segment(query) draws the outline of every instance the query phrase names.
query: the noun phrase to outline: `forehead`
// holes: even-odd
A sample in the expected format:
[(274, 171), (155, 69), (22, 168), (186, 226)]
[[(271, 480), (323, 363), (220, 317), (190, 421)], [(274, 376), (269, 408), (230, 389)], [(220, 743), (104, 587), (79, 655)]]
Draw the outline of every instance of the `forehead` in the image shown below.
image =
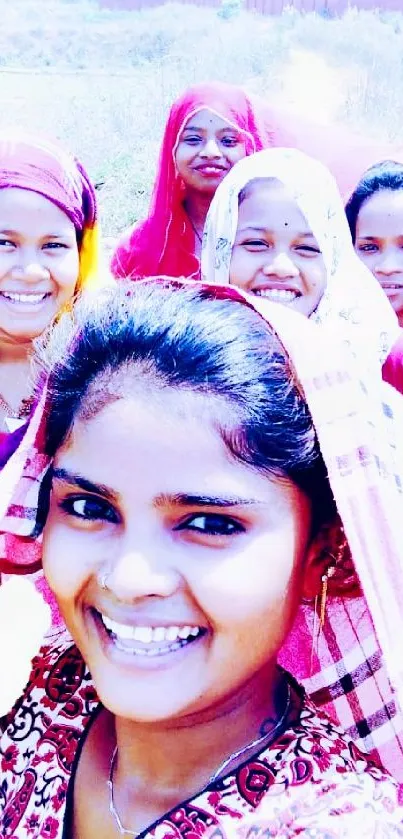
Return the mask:
[(403, 235), (403, 190), (382, 190), (375, 193), (365, 201), (360, 210), (357, 221), (357, 232), (361, 235), (369, 234), (367, 235)]
[(234, 409), (223, 402), (191, 393), (183, 394), (167, 390), (156, 394), (145, 393), (121, 398), (107, 405), (92, 418), (76, 421), (70, 437), (56, 455), (55, 465), (81, 475), (96, 483), (106, 485), (120, 495), (140, 498), (146, 494), (151, 495), (184, 491), (244, 493), (246, 485), (251, 491), (263, 490), (268, 481), (266, 477), (234, 460), (223, 441), (219, 429), (222, 420), (227, 420), (227, 425), (234, 416)]
[(252, 184), (247, 196), (240, 206), (238, 218), (239, 224), (266, 227), (271, 230), (284, 229), (285, 225), (291, 231), (310, 232), (310, 227), (295, 199), (282, 183), (274, 179), (258, 181)]
[(66, 214), (54, 203), (40, 194), (33, 191), (14, 187), (0, 188), (0, 227), (4, 229), (23, 230), (29, 229), (29, 231), (40, 230), (50, 225), (74, 230), (74, 225)]
[(228, 130), (237, 130), (237, 127), (224, 118), (220, 116), (216, 113), (206, 108), (205, 108), (198, 111), (190, 117), (185, 123), (184, 130), (191, 128), (206, 131), (219, 131), (227, 129)]

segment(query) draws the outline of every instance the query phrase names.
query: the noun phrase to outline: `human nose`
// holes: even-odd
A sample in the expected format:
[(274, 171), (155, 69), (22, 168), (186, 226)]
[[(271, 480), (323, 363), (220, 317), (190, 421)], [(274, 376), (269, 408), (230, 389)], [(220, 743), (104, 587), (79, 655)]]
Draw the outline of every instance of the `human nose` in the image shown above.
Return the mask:
[(112, 563), (108, 563), (106, 568), (102, 568), (100, 574), (101, 587), (107, 588), (117, 600), (123, 602), (130, 602), (150, 597), (166, 598), (171, 596), (177, 591), (181, 584), (181, 576), (168, 557), (163, 555), (163, 549), (129, 545), (126, 540), (120, 545), (119, 551)]
[(284, 252), (277, 252), (270, 257), (263, 268), (263, 273), (268, 276), (275, 276), (281, 279), (285, 279), (298, 276), (299, 270), (290, 257)]
[(206, 141), (200, 153), (202, 157), (210, 159), (217, 158), (221, 157), (221, 150), (218, 142), (215, 137), (209, 137)]
[(403, 252), (397, 252), (393, 250), (387, 250), (379, 258), (376, 263), (375, 269), (377, 273), (385, 276), (389, 276), (403, 272)]
[(47, 267), (41, 261), (36, 254), (30, 252), (26, 254), (22, 253), (13, 268), (12, 273), (14, 278), (25, 282), (34, 284), (42, 280), (45, 280), (49, 278), (50, 273)]

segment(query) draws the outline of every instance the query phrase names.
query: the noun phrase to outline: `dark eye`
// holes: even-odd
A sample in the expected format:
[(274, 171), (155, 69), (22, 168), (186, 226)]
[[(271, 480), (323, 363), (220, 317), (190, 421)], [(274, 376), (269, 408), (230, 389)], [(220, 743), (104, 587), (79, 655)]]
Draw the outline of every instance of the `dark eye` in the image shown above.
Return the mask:
[(0, 246), (11, 247), (15, 246), (13, 245), (15, 244), (11, 241), (4, 238), (0, 238)]
[(107, 521), (113, 523), (119, 523), (119, 517), (116, 511), (108, 502), (103, 499), (90, 496), (84, 496), (73, 496), (65, 498), (60, 502), (61, 509), (68, 515), (82, 520), (91, 521)]
[(313, 255), (317, 255), (321, 254), (321, 252), (319, 248), (315, 246), (303, 245), (297, 245), (296, 248), (297, 251), (303, 253), (303, 254), (312, 256)]
[(191, 530), (208, 535), (221, 536), (229, 536), (245, 532), (244, 525), (228, 516), (210, 513), (194, 515), (188, 518), (177, 527), (176, 530)]
[(203, 139), (199, 136), (195, 135), (190, 135), (183, 138), (182, 142), (184, 142), (187, 144), (191, 145), (195, 145), (201, 142), (202, 140)]
[(226, 136), (221, 139), (222, 144), (227, 147), (234, 147), (240, 143), (241, 141), (239, 137), (235, 136)]
[(266, 241), (262, 240), (253, 239), (249, 239), (241, 243), (243, 246), (251, 250), (261, 250), (265, 249), (269, 247), (269, 245)]
[(378, 251), (378, 246), (373, 243), (364, 243), (358, 245), (358, 251), (364, 253), (373, 253)]
[(43, 247), (47, 249), (67, 249), (68, 247), (69, 246), (65, 243), (61, 242), (47, 242)]

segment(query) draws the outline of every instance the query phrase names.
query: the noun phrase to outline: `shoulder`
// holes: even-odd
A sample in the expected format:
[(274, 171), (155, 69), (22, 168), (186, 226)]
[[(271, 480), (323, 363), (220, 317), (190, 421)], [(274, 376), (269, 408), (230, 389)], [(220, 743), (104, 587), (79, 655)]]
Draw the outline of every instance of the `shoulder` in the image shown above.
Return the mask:
[(119, 279), (130, 277), (136, 270), (136, 261), (138, 258), (138, 251), (144, 242), (144, 237), (147, 232), (149, 220), (145, 219), (134, 224), (124, 231), (119, 238), (113, 253), (110, 264), (111, 271), (114, 276)]
[(24, 693), (6, 719), (3, 733), (0, 738), (0, 766), (1, 776), (0, 801), (0, 836), (21, 835), (22, 819), (27, 825), (29, 818), (53, 818), (56, 811), (61, 813), (64, 808), (68, 782), (72, 773), (75, 758), (82, 735), (98, 704), (94, 688), (79, 651), (68, 637), (65, 636), (42, 648), (34, 660), (30, 678)]
[[(265, 752), (258, 758), (272, 775), (272, 780), (253, 813), (246, 819), (238, 836), (258, 838), (274, 835), (299, 835), (331, 838), (342, 837), (384, 837), (403, 836), (403, 809), (399, 806), (397, 785), (375, 760), (364, 754), (322, 713), (308, 700), (304, 700), (299, 720)], [(282, 801), (277, 796), (282, 792)]]

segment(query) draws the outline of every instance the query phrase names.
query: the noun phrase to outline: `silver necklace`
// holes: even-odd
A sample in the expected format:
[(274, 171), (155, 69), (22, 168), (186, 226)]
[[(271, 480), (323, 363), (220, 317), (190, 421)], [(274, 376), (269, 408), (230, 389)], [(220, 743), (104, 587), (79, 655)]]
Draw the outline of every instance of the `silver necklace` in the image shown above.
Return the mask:
[[(283, 725), (287, 718), (289, 712), (291, 701), (291, 692), (289, 683), (287, 683), (287, 697), (282, 715), (277, 722), (270, 730), (242, 748), (234, 752), (226, 759), (223, 762), (209, 779), (205, 787), (207, 787), (218, 779), (219, 777), (230, 764), (249, 751), (264, 743), (269, 737), (271, 742), (275, 735)], [(122, 823), (116, 807), (114, 795), (114, 772), (118, 750), (118, 746), (116, 745), (112, 754), (107, 784), (109, 791), (109, 809), (121, 836), (126, 835), (138, 839), (144, 831), (133, 831), (124, 827)]]
[(195, 224), (189, 214), (188, 215), (188, 216), (190, 223), (197, 238), (200, 244), (202, 245), (202, 235), (198, 230)]

